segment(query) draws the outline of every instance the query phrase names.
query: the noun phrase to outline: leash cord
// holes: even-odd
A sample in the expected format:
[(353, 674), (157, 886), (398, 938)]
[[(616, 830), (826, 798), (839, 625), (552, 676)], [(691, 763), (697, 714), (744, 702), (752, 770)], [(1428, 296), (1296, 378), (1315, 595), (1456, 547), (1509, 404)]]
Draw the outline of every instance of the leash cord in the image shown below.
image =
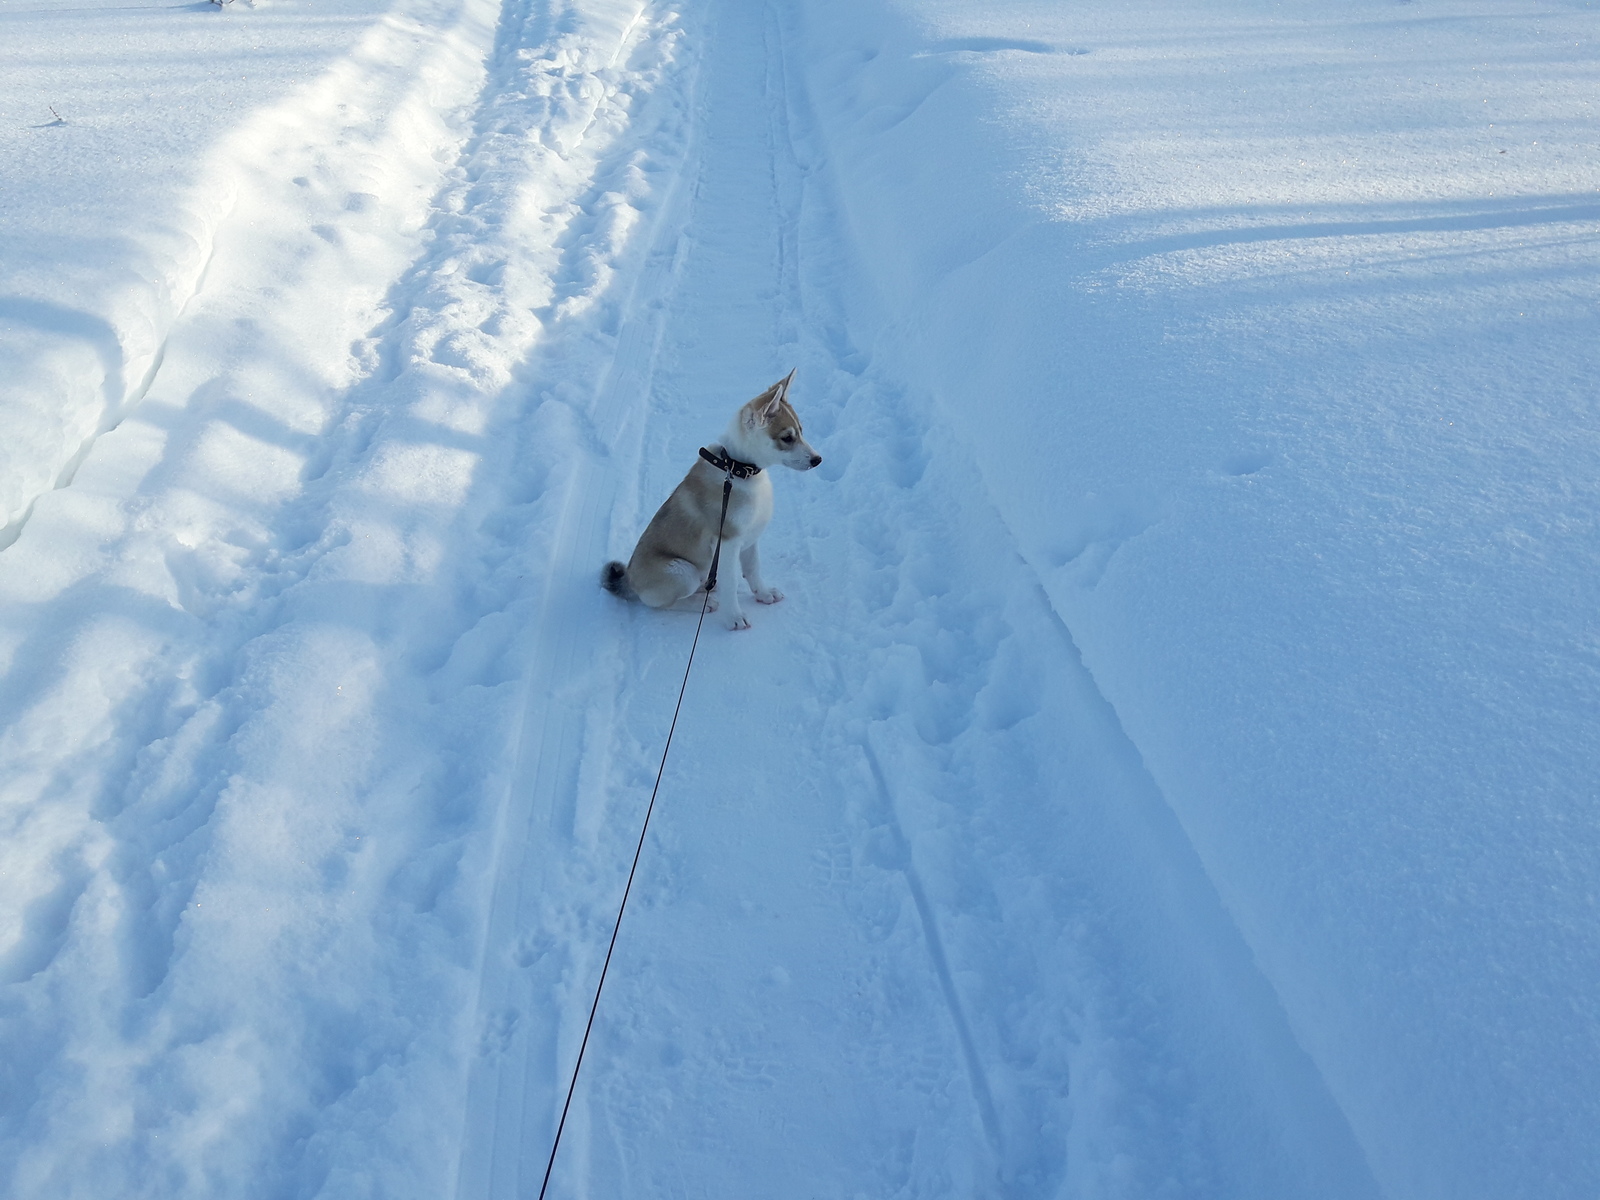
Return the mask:
[(712, 591), (715, 587), (724, 525), (732, 487), (731, 467), (723, 485), (723, 496), (717, 543), (706, 585), (706, 592), (663, 752), (600, 976), (539, 1193), (539, 1200), (544, 1200), (588, 1043), (595, 1021), (600, 999), (641, 855), (682, 704)]

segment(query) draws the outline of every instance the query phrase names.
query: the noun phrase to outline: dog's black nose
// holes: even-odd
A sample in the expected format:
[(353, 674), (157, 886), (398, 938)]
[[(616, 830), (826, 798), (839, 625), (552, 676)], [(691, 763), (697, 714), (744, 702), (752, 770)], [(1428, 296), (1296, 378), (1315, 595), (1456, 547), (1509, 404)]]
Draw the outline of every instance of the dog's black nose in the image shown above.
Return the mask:
[(817, 467), (822, 461), (821, 456), (814, 454), (810, 461), (810, 466), (813, 468)]

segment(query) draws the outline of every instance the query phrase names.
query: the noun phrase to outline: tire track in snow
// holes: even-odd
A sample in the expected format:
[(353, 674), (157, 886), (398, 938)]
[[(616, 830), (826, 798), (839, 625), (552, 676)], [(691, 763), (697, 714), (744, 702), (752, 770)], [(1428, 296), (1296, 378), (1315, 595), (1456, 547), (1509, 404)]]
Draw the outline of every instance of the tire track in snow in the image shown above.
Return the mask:
[[(848, 264), (852, 250), (838, 234), (844, 226), (828, 168), (816, 166), (828, 160), (815, 123), (803, 71), (796, 67), (784, 20), (769, 6), (766, 33), (769, 99), (774, 120), (774, 146), (783, 146), (783, 154), (774, 154), (774, 192), (780, 195), (777, 175), (779, 158), (787, 162), (794, 178), (791, 210), (780, 217), (780, 289), (788, 298), (789, 334), (799, 341), (804, 313), (812, 327), (806, 340), (819, 337), (831, 352), (836, 380), (843, 373), (847, 387), (857, 382), (851, 367), (859, 362), (844, 301), (837, 292), (853, 272)], [(924, 884), (913, 847), (899, 816), (896, 794), (873, 740), (887, 735), (887, 725), (873, 721), (858, 742), (879, 803), (865, 802), (862, 810), (881, 817), (894, 845), (889, 860), (900, 874), (915, 911), (922, 943), (959, 1045), (962, 1061), (996, 1176), (1005, 1177), (1007, 1160), (1004, 1132), (990, 1087), (987, 1069), (949, 962), (938, 914)], [(826, 216), (813, 222), (809, 233), (828, 232), (805, 247), (827, 265), (801, 264), (802, 208), (820, 209)], [(921, 469), (913, 465), (927, 460), (919, 448), (911, 448), (904, 456), (912, 470), (898, 481), (902, 489), (921, 483)], [(803, 127), (805, 149), (796, 141), (794, 113)], [(897, 417), (902, 423), (915, 419), (903, 411)]]
[[(832, 347), (843, 348), (847, 360), (855, 357), (841, 302), (836, 296), (806, 295), (800, 272), (800, 208), (805, 201), (833, 210), (838, 198), (804, 159), (791, 127), (791, 110), (798, 111), (810, 137), (817, 137), (803, 75), (792, 65), (783, 22), (770, 6), (765, 27), (768, 100), (773, 122), (773, 188), (775, 199), (789, 189), (793, 196), (789, 211), (778, 213), (779, 289), (788, 299), (777, 341), (800, 340), (802, 315), (810, 308), (810, 318)], [(894, 856), (914, 906), (926, 952), (959, 1043), (973, 1098), (995, 1163), (1005, 1163), (1002, 1131), (982, 1057), (975, 1041), (939, 930), (939, 920), (922, 880), (911, 845), (898, 816), (896, 798), (873, 742), (873, 731), (884, 728), (877, 724), (859, 741), (895, 846)], [(786, 163), (795, 181), (785, 190), (779, 181), (780, 161)], [(838, 260), (849, 256), (841, 247), (824, 251)], [(825, 162), (825, 150), (818, 148), (817, 158)]]
[[(477, 1054), (466, 1112), (457, 1194), (463, 1197), (524, 1196), (543, 1171), (557, 1102), (576, 1047), (573, 1027), (594, 962), (554, 939), (563, 932), (589, 950), (606, 917), (603, 901), (592, 910), (551, 912), (552, 879), (562, 876), (561, 855), (572, 853), (581, 839), (602, 858), (606, 847), (581, 838), (579, 801), (601, 782), (589, 777), (594, 744), (609, 737), (608, 721), (595, 715), (614, 679), (596, 669), (593, 649), (609, 640), (612, 623), (594, 602), (594, 563), (600, 561), (616, 486), (617, 467), (595, 455), (615, 447), (624, 401), (647, 391), (654, 349), (651, 322), (634, 308), (585, 432), (596, 440), (563, 478), (543, 598), (531, 627), (531, 667), (526, 678), (507, 797), (495, 841), (494, 893), (481, 962)], [(558, 1015), (540, 1011), (539, 985), (557, 986), (569, 1002)], [(638, 291), (649, 297), (665, 273), (658, 252)], [(559, 975), (535, 969), (548, 957), (562, 962)]]
[(965, 1064), (986, 1134), (996, 1157), (1003, 1160), (1002, 1133), (984, 1067), (953, 977), (938, 927), (938, 920), (917, 869), (910, 845), (896, 811), (894, 793), (869, 737), (860, 744), (882, 799), (888, 826), (892, 832), (897, 858), (903, 863), (902, 872), (915, 906), (924, 940), (948, 1010), (961, 1045)]
[[(571, 1021), (589, 984), (583, 956), (610, 892), (600, 889), (600, 912), (584, 909), (594, 881), (582, 879), (577, 903), (552, 900), (553, 882), (564, 875), (562, 860), (582, 837), (578, 797), (593, 791), (593, 747), (608, 738), (607, 693), (615, 681), (594, 662), (593, 648), (609, 640), (607, 614), (595, 602), (595, 564), (601, 561), (619, 467), (637, 454), (637, 398), (648, 394), (662, 307), (671, 291), (682, 187), (675, 184), (655, 202), (658, 212), (642, 239), (648, 250), (642, 270), (604, 325), (622, 330), (614, 341), (595, 335), (593, 316), (571, 306), (572, 298), (593, 293), (593, 279), (625, 278), (639, 252), (631, 240), (594, 259), (570, 253), (547, 313), (568, 322), (557, 326), (541, 360), (542, 373), (582, 379), (581, 367), (600, 367), (605, 374), (591, 393), (576, 381), (565, 407), (572, 455), (552, 489), (557, 496), (542, 596), (531, 629), (530, 658), (512, 750), (513, 764), (494, 835), (492, 895), (478, 970), (477, 1031), (454, 1190), (461, 1198), (524, 1196), (543, 1174), (559, 1093), (576, 1045)], [(628, 22), (611, 61), (624, 59), (631, 44), (668, 34), (672, 16), (656, 6), (642, 5)], [(674, 100), (658, 103), (682, 109), (693, 86), (693, 67), (679, 66)], [(671, 154), (681, 133), (670, 122), (659, 129), (654, 151)], [(558, 1011), (548, 1008), (542, 988), (553, 987), (569, 1002)], [(626, 143), (620, 156), (630, 164), (640, 151)], [(601, 198), (597, 186), (582, 209), (591, 211)]]
[[(803, 664), (849, 656), (849, 637), (828, 640), (815, 655), (786, 629), (818, 620), (819, 609), (795, 592), (790, 603), (762, 613), (753, 635), (705, 637), (653, 827), (553, 1183), (555, 1194), (739, 1194), (756, 1187), (777, 1194), (895, 1194), (937, 1181), (989, 1180), (996, 1152), (984, 1146), (983, 1073), (969, 1074), (960, 1043), (961, 1014), (944, 1005), (935, 943), (921, 931), (904, 859), (861, 845), (860, 810), (882, 811), (869, 774), (839, 780), (844, 763), (861, 763), (859, 746), (799, 749), (792, 777), (754, 753), (769, 727), (822, 736)], [(695, 441), (713, 433), (750, 385), (800, 358), (807, 396), (801, 414), (821, 428), (838, 421), (826, 394), (837, 371), (814, 346), (817, 297), (801, 295), (807, 248), (834, 255), (833, 241), (810, 247), (800, 229), (808, 182), (789, 145), (790, 80), (770, 9), (721, 4), (706, 22), (701, 172), (683, 239), (690, 249), (664, 341), (667, 364), (646, 442), (660, 449), (643, 466), (641, 518), (676, 478)], [(596, 809), (624, 803), (635, 821), (643, 806), (689, 633), (670, 616), (627, 609), (628, 666), (608, 775), (583, 780), (580, 803)], [(590, 996), (560, 960), (564, 941), (593, 947), (589, 987), (614, 913), (600, 899), (577, 938), (545, 937), (545, 985), (564, 989), (574, 1050)], [(835, 887), (814, 887), (810, 842), (830, 853), (843, 823), (860, 867), (828, 870)], [(632, 834), (619, 819), (604, 840), (575, 844), (572, 851), (619, 862)], [(822, 480), (779, 479), (784, 507)], [(821, 500), (816, 518), (825, 525), (841, 515)], [(621, 875), (599, 892), (614, 905)], [(553, 1063), (552, 1103), (566, 1082)], [(837, 704), (837, 693), (821, 687), (819, 703)], [(611, 548), (624, 552), (636, 520)], [(772, 554), (793, 540), (776, 534)]]

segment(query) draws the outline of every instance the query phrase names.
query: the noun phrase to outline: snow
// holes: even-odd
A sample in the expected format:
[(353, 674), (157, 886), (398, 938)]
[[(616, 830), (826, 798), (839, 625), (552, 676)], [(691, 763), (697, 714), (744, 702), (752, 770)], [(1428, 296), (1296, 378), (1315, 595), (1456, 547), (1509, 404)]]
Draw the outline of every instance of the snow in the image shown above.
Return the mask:
[(1596, 555), (1600, 81), (1591, 5), (1459, 0), (1351, 4), (862, 0), (752, 5), (723, 0), (267, 0), (145, 6), (0, 0), (0, 526), (0, 1190), (15, 1197), (536, 1195), (693, 636), (695, 614), (622, 605), (595, 584), (737, 405), (787, 372), (820, 468), (780, 477), (763, 561), (788, 598), (736, 634), (707, 623), (550, 1190), (553, 1196), (1591, 1197), (1599, 1187), (1600, 977)]

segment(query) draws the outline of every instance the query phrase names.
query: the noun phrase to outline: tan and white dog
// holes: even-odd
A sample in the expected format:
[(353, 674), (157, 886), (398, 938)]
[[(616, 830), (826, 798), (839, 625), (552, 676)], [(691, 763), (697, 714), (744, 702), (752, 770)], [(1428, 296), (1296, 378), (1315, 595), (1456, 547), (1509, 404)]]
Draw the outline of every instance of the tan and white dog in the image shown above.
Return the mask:
[(602, 569), (601, 585), (618, 596), (661, 609), (695, 594), (704, 587), (716, 552), (725, 478), (733, 485), (722, 530), (722, 547), (717, 584), (708, 599), (708, 610), (721, 612), (724, 624), (732, 631), (751, 627), (739, 606), (735, 558), (758, 603), (771, 604), (782, 600), (783, 594), (763, 581), (757, 542), (772, 517), (773, 497), (768, 468), (779, 464), (802, 471), (817, 467), (823, 460), (803, 438), (801, 422), (786, 398), (794, 372), (740, 408), (719, 443), (708, 447), (652, 519), (640, 539), (627, 566), (613, 560)]

